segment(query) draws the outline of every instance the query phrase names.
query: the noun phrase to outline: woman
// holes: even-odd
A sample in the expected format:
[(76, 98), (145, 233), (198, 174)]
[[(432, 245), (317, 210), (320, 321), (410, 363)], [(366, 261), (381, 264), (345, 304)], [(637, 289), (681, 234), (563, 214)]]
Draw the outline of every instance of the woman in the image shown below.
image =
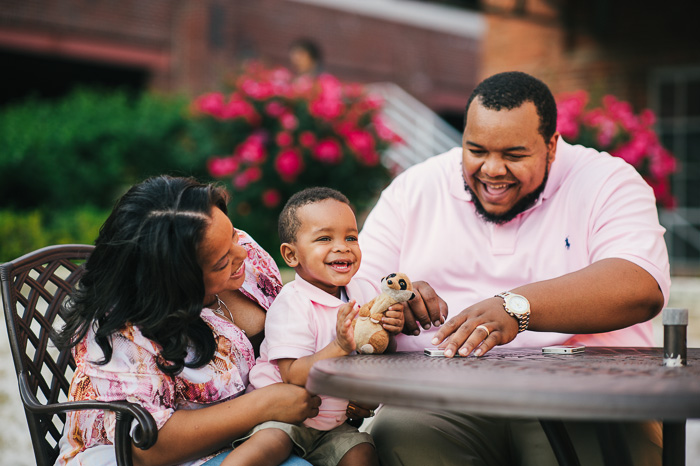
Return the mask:
[[(131, 188), (119, 201), (101, 229), (79, 285), (64, 310), (65, 326), (55, 340), (59, 347), (72, 347), (77, 366), (71, 385), (70, 399), (128, 400), (139, 403), (152, 413), (159, 429), (158, 442), (148, 450), (133, 449), (134, 464), (186, 465), (218, 464), (225, 454), (211, 460), (215, 454), (262, 421), (273, 420), (295, 423), (317, 415), (320, 399), (292, 384), (278, 384), (245, 394), (249, 370), (255, 363), (254, 349), (247, 336), (262, 332), (265, 312), (281, 287), (279, 272), (271, 257), (242, 232), (235, 230), (226, 214), (226, 193), (220, 188), (200, 184), (192, 179), (162, 177), (150, 179)], [(96, 411), (71, 412), (66, 419), (57, 465), (106, 465), (115, 463), (113, 445), (114, 415)]]

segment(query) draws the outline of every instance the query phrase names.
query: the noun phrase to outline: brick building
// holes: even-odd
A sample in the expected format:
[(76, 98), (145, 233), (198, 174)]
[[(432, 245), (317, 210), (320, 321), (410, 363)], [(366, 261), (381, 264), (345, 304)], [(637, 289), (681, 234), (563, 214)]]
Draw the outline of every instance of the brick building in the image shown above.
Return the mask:
[[(2, 91), (1, 103), (35, 90), (54, 96), (77, 81), (98, 82), (108, 85), (122, 84), (131, 87), (195, 93), (218, 88), (224, 75), (246, 58), (257, 58), (275, 64), (288, 65), (288, 48), (292, 41), (303, 36), (317, 41), (324, 53), (325, 69), (345, 80), (363, 82), (395, 82), (437, 111), (442, 113), (461, 112), (464, 100), (477, 80), (480, 38), (483, 33), (483, 17), (472, 11), (409, 2), (411, 8), (398, 10), (389, 2), (353, 2), (274, 0), (247, 1), (243, 0), (160, 0), (115, 2), (107, 0), (25, 0), (0, 3), (0, 58), (12, 72), (4, 74), (8, 82)], [(361, 7), (347, 7), (356, 3)]]
[[(193, 94), (218, 88), (224, 76), (247, 58), (258, 58), (273, 64), (288, 64), (288, 46), (295, 39), (303, 36), (312, 38), (323, 48), (325, 69), (345, 80), (363, 82), (394, 82), (458, 127), (466, 98), (479, 79), (503, 70), (523, 70), (545, 80), (555, 93), (585, 89), (595, 98), (610, 93), (631, 102), (637, 111), (649, 107), (658, 114), (657, 127), (665, 146), (677, 156), (683, 166), (674, 179), (674, 192), (681, 206), (676, 217), (666, 219), (681, 253), (700, 263), (700, 98), (700, 35), (695, 24), (698, 8), (693, 0), (676, 0), (667, 6), (650, 0), (262, 0), (122, 0), (3, 0), (0, 4), (0, 62), (3, 66), (3, 84), (0, 88), (0, 105), (33, 93), (48, 96), (60, 95), (77, 82)], [(685, 222), (695, 226), (692, 230), (672, 229)]]

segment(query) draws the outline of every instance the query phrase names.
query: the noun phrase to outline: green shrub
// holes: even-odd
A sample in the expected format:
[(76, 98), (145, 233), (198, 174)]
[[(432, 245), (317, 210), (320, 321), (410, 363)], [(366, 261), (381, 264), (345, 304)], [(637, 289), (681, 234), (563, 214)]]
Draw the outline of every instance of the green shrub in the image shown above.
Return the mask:
[(186, 114), (186, 103), (185, 99), (147, 94), (134, 97), (120, 91), (109, 92), (80, 89), (61, 99), (53, 101), (31, 99), (4, 109), (0, 114), (0, 207), (20, 209), (71, 209), (85, 204), (103, 208), (111, 207), (117, 197), (130, 185), (152, 175), (166, 173), (205, 177), (204, 160), (195, 160), (191, 154), (183, 149), (189, 123)]
[(13, 259), (32, 251), (49, 245), (78, 243), (83, 244), (93, 244), (101, 227), (108, 215), (109, 211), (90, 208), (75, 209), (46, 213), (38, 210), (18, 211), (7, 209), (0, 210), (0, 263)]

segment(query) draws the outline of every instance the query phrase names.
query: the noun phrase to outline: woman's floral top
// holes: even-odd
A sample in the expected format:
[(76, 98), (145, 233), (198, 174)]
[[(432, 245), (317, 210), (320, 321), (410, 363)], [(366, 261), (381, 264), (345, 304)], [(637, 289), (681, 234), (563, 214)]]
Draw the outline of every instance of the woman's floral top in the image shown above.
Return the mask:
[[(138, 327), (129, 326), (112, 336), (113, 356), (107, 365), (99, 365), (89, 362), (103, 360), (103, 353), (95, 341), (92, 328), (80, 343), (72, 349), (77, 366), (70, 387), (69, 400), (101, 400), (106, 401), (125, 400), (139, 404), (152, 413), (159, 430), (177, 409), (195, 409), (234, 398), (244, 393), (248, 383), (248, 375), (255, 362), (253, 348), (242, 330), (232, 323), (218, 316), (211, 309), (205, 308), (200, 315), (213, 331), (217, 344), (214, 359), (207, 365), (197, 369), (185, 368), (176, 376), (167, 375), (157, 367), (160, 346), (143, 336)], [(56, 465), (116, 465), (114, 449), (115, 415), (111, 412), (89, 410), (68, 412), (63, 436), (59, 442), (60, 452)], [(279, 270), (270, 256), (246, 233), (239, 231), (241, 244), (247, 249), (246, 278), (241, 291), (264, 308), (268, 308), (282, 287)], [(185, 464), (189, 466), (200, 465), (208, 460), (211, 456)]]

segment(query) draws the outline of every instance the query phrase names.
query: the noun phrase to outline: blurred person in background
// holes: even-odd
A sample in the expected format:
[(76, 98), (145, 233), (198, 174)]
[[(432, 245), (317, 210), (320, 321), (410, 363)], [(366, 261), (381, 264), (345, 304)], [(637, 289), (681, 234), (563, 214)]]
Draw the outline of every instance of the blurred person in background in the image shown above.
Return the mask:
[(306, 76), (317, 77), (323, 70), (323, 56), (320, 48), (313, 40), (306, 38), (299, 38), (290, 45), (289, 52), (289, 58), (293, 71), (299, 76)]

